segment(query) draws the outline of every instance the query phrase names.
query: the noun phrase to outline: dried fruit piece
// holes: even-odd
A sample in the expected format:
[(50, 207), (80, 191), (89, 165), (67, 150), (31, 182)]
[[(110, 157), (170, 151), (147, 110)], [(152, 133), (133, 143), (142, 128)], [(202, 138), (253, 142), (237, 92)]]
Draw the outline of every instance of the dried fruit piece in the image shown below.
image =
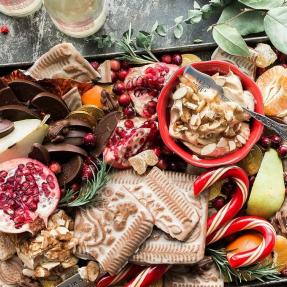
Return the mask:
[(259, 43), (255, 48), (255, 50), (258, 54), (256, 60), (256, 66), (261, 68), (265, 68), (269, 66), (275, 62), (277, 58), (277, 56), (275, 52), (272, 49), (270, 45), (263, 43)]
[(273, 260), (274, 264), (279, 271), (286, 269), (287, 263), (287, 239), (284, 237), (280, 235), (277, 235), (274, 250), (274, 256)]
[(102, 108), (103, 106), (101, 100), (101, 94), (103, 90), (103, 89), (101, 86), (97, 85), (92, 88), (84, 93), (81, 97), (81, 98), (83, 105), (94, 105), (99, 108)]
[(182, 57), (182, 62), (181, 66), (186, 66), (191, 64), (195, 62), (200, 62), (201, 60), (197, 55), (193, 54), (183, 54), (181, 55)]
[(87, 265), (87, 266), (79, 268), (79, 270), (78, 271), (82, 279), (92, 282), (95, 282), (98, 278), (100, 274), (100, 269), (99, 264), (93, 261), (89, 261)]

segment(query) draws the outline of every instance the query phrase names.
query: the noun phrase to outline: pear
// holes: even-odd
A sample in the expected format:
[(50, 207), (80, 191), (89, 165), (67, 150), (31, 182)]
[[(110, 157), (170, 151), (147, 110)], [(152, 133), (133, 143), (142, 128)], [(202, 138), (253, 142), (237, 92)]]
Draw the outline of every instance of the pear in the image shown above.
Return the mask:
[(265, 153), (264, 157), (254, 182), (248, 202), (247, 209), (247, 214), (252, 215), (259, 216), (265, 218), (269, 218), (273, 215), (279, 210), (283, 203), (285, 196), (285, 190), (283, 172), (283, 167), (282, 162), (277, 153), (274, 149), (271, 149)]
[(27, 157), (32, 147), (33, 143), (42, 143), (47, 133), (48, 129), (48, 125), (43, 123), (38, 119), (24, 119), (26, 120), (14, 121), (14, 130), (6, 136), (0, 139), (0, 162), (6, 161), (12, 159), (22, 157)]

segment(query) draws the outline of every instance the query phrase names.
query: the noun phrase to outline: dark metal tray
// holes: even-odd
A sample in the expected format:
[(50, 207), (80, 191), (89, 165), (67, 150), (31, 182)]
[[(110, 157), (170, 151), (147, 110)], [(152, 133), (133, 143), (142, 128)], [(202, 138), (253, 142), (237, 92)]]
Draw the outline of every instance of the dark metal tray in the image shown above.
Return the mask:
[[(209, 43), (205, 43), (195, 44), (173, 47), (167, 47), (153, 50), (153, 52), (157, 55), (174, 52), (190, 52), (194, 53), (199, 56), (204, 60), (210, 59), (210, 55), (217, 46), (216, 43), (211, 42)], [(287, 278), (282, 278), (281, 280), (275, 281), (261, 282), (257, 281), (239, 284), (232, 283), (224, 285), (227, 287), (233, 287), (237, 286), (244, 287), (287, 287)], [(29, 67), (34, 63), (31, 62), (20, 62), (22, 63), (4, 64), (0, 64), (0, 76), (4, 75), (16, 69), (25, 69)], [(113, 52), (115, 53), (110, 53), (98, 55), (89, 55), (85, 57), (88, 60), (101, 60), (115, 58), (124, 54), (120, 52)], [(247, 43), (251, 46), (259, 42), (267, 42), (268, 38), (265, 36), (260, 37), (254, 37), (245, 39)], [(140, 50), (138, 54), (142, 53)]]

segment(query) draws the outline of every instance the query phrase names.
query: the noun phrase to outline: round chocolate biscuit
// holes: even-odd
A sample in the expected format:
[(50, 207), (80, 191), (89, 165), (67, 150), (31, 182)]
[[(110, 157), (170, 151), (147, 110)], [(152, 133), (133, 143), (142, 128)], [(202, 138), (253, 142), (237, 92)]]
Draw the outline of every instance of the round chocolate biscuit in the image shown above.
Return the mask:
[(4, 119), (0, 119), (0, 138), (2, 138), (11, 133), (14, 129), (14, 123), (11, 121)]
[(16, 121), (20, 120), (38, 118), (39, 120), (39, 116), (23, 105), (7, 105), (0, 107), (0, 116), (11, 121)]

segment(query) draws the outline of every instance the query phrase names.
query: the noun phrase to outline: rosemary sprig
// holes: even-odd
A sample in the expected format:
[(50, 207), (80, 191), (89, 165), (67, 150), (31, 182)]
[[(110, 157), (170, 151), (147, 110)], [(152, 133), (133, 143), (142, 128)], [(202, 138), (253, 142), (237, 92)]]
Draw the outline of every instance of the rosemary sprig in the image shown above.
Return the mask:
[(280, 274), (272, 264), (267, 264), (263, 265), (259, 263), (251, 266), (237, 268), (235, 269), (230, 266), (227, 260), (226, 254), (227, 254), (226, 250), (222, 249), (217, 250), (208, 248), (207, 253), (211, 256), (221, 275), (229, 282), (235, 282), (240, 283), (243, 281), (247, 281), (258, 280), (262, 282), (272, 280), (280, 280), (279, 274)]
[(71, 189), (67, 190), (65, 195), (64, 196), (61, 200), (59, 206), (62, 207), (78, 207), (95, 203), (98, 194), (101, 188), (104, 187), (107, 182), (107, 173), (108, 173), (106, 164), (102, 162), (101, 161), (99, 165), (98, 172), (95, 174), (93, 171), (93, 179), (89, 181), (88, 181), (83, 185), (79, 191), (75, 192)]

